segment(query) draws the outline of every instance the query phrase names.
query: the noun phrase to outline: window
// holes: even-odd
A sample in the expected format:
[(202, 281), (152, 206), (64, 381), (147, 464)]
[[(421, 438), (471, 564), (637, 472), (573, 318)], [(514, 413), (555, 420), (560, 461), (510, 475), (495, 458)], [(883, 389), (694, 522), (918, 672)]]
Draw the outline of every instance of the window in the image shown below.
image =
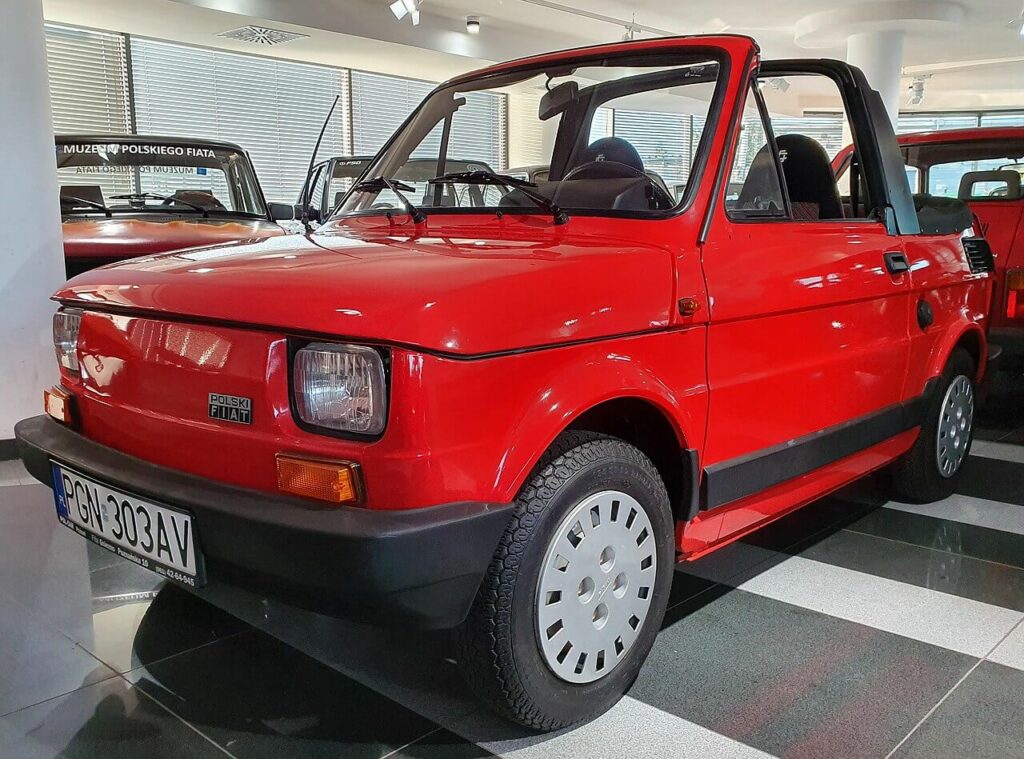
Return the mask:
[(838, 85), (830, 76), (800, 73), (793, 75), (765, 77), (759, 81), (759, 88), (769, 113), (782, 167), (786, 195), (794, 219), (808, 221), (874, 218), (873, 207), (867, 195), (856, 150), (853, 155), (841, 188), (832, 172), (832, 160), (851, 140), (852, 131), (846, 111), (825, 112), (809, 110), (805, 105), (822, 103), (844, 105), (844, 98)]
[(731, 219), (788, 218), (776, 161), (769, 142), (768, 133), (758, 106), (759, 93), (752, 87), (747, 97), (734, 153), (729, 182), (726, 191), (726, 210)]
[[(499, 208), (506, 213), (555, 213), (553, 205), (570, 213), (583, 211), (639, 214), (669, 211), (685, 198), (685, 190), (676, 194), (667, 183), (687, 183), (695, 158), (702, 148), (700, 135), (691, 131), (697, 117), (702, 127), (718, 91), (719, 64), (705, 57), (675, 53), (658, 56), (618, 56), (551, 75), (542, 67), (437, 90), (426, 99), (366, 174), (367, 188), (348, 197), (340, 210), (341, 214), (406, 212), (408, 200), (430, 213), (453, 207)], [(496, 106), (504, 102), (506, 92), (542, 91), (532, 116), (533, 130), (524, 126), (529, 117), (520, 110), (525, 98), (516, 97), (517, 129), (551, 137), (534, 142), (545, 147), (532, 186), (516, 185), (483, 173), (502, 168), (502, 156), (495, 157), (496, 145), (485, 140), (496, 132)], [(354, 74), (354, 119), (358, 133), (363, 97)], [(395, 121), (379, 111), (374, 116), (383, 124)], [(424, 164), (432, 170), (419, 179)]]
[(297, 197), (304, 182), (311, 153), (333, 97), (340, 94), (340, 101), (322, 142), (320, 156), (345, 155), (352, 150), (346, 115), (348, 107), (348, 74), (345, 70), (135, 38), (131, 42), (138, 133), (223, 140), (240, 145), (250, 154), (267, 199), (291, 203)]
[(126, 134), (131, 132), (127, 62), (125, 39), (122, 35), (48, 24), (45, 29), (48, 74), (54, 130), (58, 134)]
[[(998, 170), (1008, 163), (1009, 159), (1001, 158), (982, 160), (958, 161), (933, 165), (929, 167), (926, 191), (930, 195), (942, 197), (957, 198), (962, 177), (969, 172)], [(974, 185), (974, 195), (984, 195), (983, 187), (979, 185)], [(996, 189), (994, 185), (991, 189)]]
[[(352, 120), (355, 139), (354, 148), (356, 155), (374, 155), (435, 87), (434, 83), (364, 72), (354, 71), (352, 75)], [(498, 172), (506, 169), (506, 96), (484, 91), (464, 93), (467, 102), (459, 110), (459, 119), (453, 120), (449, 142), (448, 155), (456, 159), (481, 162)], [(442, 131), (438, 128), (416, 148), (416, 157), (437, 156)]]
[(61, 141), (57, 144), (57, 170), (63, 215), (95, 215), (110, 212), (198, 213), (213, 215), (265, 216), (266, 211), (257, 189), (250, 165), (244, 154), (217, 146), (200, 143), (141, 141), (137, 138), (118, 141), (81, 139)]

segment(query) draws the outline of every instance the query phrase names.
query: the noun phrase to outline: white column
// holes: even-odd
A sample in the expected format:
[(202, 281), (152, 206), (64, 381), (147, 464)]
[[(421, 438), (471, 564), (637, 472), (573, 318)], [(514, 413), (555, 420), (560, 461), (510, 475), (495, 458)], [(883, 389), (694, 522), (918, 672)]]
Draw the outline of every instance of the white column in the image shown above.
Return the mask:
[(0, 162), (0, 311), (0, 440), (12, 439), (15, 421), (42, 412), (42, 390), (58, 380), (51, 335), (51, 321), (55, 306), (48, 298), (65, 279), (53, 135), (47, 74), (41, 0), (4, 0), (4, 18), (0, 28)]
[(847, 62), (860, 68), (864, 73), (871, 87), (879, 92), (894, 125), (898, 117), (902, 93), (901, 86), (901, 76), (904, 46), (904, 32), (899, 30), (888, 30), (857, 33), (849, 36), (847, 44)]

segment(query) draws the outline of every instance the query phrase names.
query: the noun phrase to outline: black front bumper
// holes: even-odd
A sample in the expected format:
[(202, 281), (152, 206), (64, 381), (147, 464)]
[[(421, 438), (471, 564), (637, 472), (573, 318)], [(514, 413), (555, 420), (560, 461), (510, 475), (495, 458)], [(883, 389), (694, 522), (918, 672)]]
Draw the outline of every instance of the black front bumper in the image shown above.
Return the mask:
[(400, 623), (428, 628), (452, 627), (464, 620), (511, 513), (511, 505), (467, 502), (400, 511), (311, 507), (310, 501), (231, 486), (161, 467), (96, 443), (44, 415), (18, 422), (15, 431), (21, 457), (31, 475), (52, 487), (50, 460), (58, 461), (119, 489), (187, 510), (192, 514), (210, 582), (234, 584), (283, 601), (324, 613), (378, 623)]

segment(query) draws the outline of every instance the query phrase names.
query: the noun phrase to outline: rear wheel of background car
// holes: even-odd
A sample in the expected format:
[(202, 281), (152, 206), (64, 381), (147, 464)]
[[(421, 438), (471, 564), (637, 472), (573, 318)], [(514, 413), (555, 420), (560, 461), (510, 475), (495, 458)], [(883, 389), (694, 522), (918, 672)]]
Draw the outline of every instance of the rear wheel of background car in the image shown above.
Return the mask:
[(914, 446), (897, 464), (894, 471), (894, 487), (899, 495), (912, 501), (931, 502), (949, 497), (955, 490), (963, 464), (967, 457), (972, 440), (976, 398), (975, 378), (976, 372), (974, 361), (964, 349), (958, 347), (952, 354), (937, 384), (928, 400), (920, 434)]
[(621, 440), (588, 432), (567, 432), (557, 439), (517, 498), (515, 509), (468, 618), (460, 630), (460, 664), (472, 688), (502, 715), (536, 730), (555, 730), (595, 717), (612, 706), (633, 683), (662, 623), (674, 569), (674, 526), (667, 491), (656, 469), (641, 451)]

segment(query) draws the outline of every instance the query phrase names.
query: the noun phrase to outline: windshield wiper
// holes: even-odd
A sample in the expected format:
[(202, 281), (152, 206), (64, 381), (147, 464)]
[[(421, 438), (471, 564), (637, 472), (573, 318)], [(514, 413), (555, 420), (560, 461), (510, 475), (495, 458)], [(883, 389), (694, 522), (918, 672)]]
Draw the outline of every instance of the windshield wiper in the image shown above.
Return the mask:
[(384, 177), (379, 177), (358, 183), (352, 189), (357, 192), (378, 192), (384, 189), (390, 190), (399, 200), (403, 205), (405, 210), (415, 224), (423, 223), (426, 219), (426, 214), (409, 200), (402, 192), (415, 192), (416, 188), (396, 180), (391, 180)]
[[(112, 210), (102, 203), (70, 195), (64, 194), (60, 196), (60, 201), (70, 201), (76, 204), (96, 209), (102, 211), (108, 219), (112, 217)], [(73, 206), (69, 211), (74, 210)]]
[(196, 211), (202, 213), (203, 217), (209, 217), (209, 213), (207, 209), (201, 206), (187, 202), (178, 198), (150, 192), (142, 192), (138, 193), (133, 193), (111, 196), (111, 199), (122, 200), (158, 200), (166, 202), (170, 202), (176, 205), (183, 205)]
[(485, 170), (473, 170), (475, 171), (455, 172), (442, 175), (429, 180), (427, 184), (443, 184), (452, 182), (512, 187), (519, 191), (551, 214), (556, 225), (560, 225), (568, 222), (569, 216), (567, 212), (538, 191), (535, 183), (512, 176)]

